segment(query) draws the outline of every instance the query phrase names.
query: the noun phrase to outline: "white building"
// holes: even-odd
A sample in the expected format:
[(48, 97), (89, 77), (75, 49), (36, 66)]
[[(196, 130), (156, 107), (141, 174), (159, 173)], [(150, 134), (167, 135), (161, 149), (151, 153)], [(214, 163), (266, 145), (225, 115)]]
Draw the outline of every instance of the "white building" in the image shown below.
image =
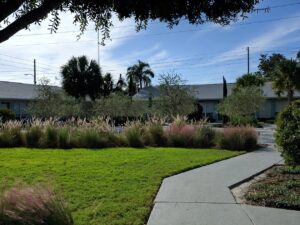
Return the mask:
[[(223, 98), (223, 84), (221, 83), (219, 84), (214, 84), (192, 85), (186, 85), (192, 95), (197, 99), (201, 105), (203, 109), (203, 117), (212, 119), (216, 120), (220, 120), (221, 118), (217, 111), (217, 106)], [(266, 100), (261, 108), (257, 113), (257, 118), (262, 119), (271, 119), (275, 118), (276, 114), (282, 110), (287, 104), (287, 98), (285, 94), (280, 97), (272, 90), (272, 86), (271, 82), (266, 82), (262, 89)], [(140, 99), (147, 100), (150, 96), (154, 99), (159, 96), (159, 91), (157, 87), (146, 87), (141, 90), (134, 97), (134, 99)], [(228, 96), (232, 93), (232, 90), (235, 84), (230, 82), (227, 86)], [(300, 98), (300, 92), (295, 92), (294, 98)]]

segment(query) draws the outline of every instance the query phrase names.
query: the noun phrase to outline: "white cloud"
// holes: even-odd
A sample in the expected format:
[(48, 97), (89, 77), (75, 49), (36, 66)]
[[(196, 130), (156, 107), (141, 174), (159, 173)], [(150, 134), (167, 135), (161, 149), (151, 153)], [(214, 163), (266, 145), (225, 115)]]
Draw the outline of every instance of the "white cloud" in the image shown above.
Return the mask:
[[(9, 40), (0, 45), (0, 76), (1, 80), (6, 80), (31, 83), (32, 77), (23, 75), (26, 73), (33, 73), (33, 59), (37, 59), (37, 73), (39, 79), (42, 76), (46, 76), (51, 79), (52, 83), (60, 83), (55, 78), (60, 77), (59, 72), (60, 66), (67, 62), (67, 60), (73, 56), (87, 55), (90, 59), (97, 59), (97, 34), (93, 29), (92, 25), (88, 27), (87, 31), (83, 34), (79, 41), (77, 41), (77, 35), (79, 34), (79, 28), (73, 25), (73, 17), (69, 14), (61, 14), (62, 23), (57, 34), (49, 35), (36, 35), (34, 34), (48, 33), (48, 27), (49, 21), (44, 21), (41, 26), (32, 25), (30, 32), (25, 30), (20, 32)], [(135, 29), (133, 20), (126, 20), (121, 23), (117, 18), (113, 18), (113, 22), (115, 27), (111, 29), (111, 35), (112, 41), (106, 39), (106, 45), (100, 47), (100, 53), (101, 65), (105, 65), (105, 68), (111, 68), (117, 72), (113, 75), (118, 76), (119, 72), (124, 70), (124, 67), (119, 65), (120, 61), (113, 56), (113, 51), (120, 46), (137, 35)], [(126, 38), (118, 38), (118, 37), (129, 36)], [(24, 60), (19, 60), (15, 58), (26, 59)], [(73, 33), (67, 31), (78, 31)], [(22, 35), (31, 35), (29, 36), (20, 36)], [(13, 56), (7, 57), (3, 55)]]
[[(198, 64), (193, 67), (211, 66), (226, 62), (243, 58), (245, 56), (240, 53), (246, 52), (246, 47), (250, 46), (251, 50), (251, 53), (258, 53), (269, 49), (270, 48), (281, 46), (288, 43), (289, 39), (285, 39), (286, 37), (295, 32), (300, 30), (299, 23), (300, 23), (300, 19), (290, 22), (281, 22), (276, 24), (272, 29), (265, 33), (260, 34), (259, 36), (250, 40), (244, 42), (236, 47), (217, 56), (209, 60), (205, 63)], [(294, 41), (291, 38), (290, 41)]]

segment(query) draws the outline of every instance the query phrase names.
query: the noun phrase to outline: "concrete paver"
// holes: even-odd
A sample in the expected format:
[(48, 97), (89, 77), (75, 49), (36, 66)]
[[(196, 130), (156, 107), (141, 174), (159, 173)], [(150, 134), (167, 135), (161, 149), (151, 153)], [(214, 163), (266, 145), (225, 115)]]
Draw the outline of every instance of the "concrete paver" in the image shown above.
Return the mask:
[(226, 224), (235, 225), (253, 225), (244, 211), (240, 205), (234, 204), (228, 204), (194, 203), (160, 203), (155, 205), (152, 214), (148, 223), (148, 225), (211, 225), (222, 225)]

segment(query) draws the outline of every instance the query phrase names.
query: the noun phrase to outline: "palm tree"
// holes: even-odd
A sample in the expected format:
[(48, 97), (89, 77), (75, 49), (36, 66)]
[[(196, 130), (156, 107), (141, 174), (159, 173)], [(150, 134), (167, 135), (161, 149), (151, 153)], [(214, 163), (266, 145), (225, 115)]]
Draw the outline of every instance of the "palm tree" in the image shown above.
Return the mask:
[(151, 69), (149, 64), (138, 60), (138, 63), (132, 66), (127, 69), (127, 80), (133, 79), (135, 81), (139, 83), (139, 89), (142, 89), (144, 83), (144, 86), (149, 86), (151, 83), (151, 78), (155, 77), (154, 76), (154, 72)]
[(103, 87), (103, 94), (105, 97), (110, 95), (110, 94), (113, 90), (113, 84), (112, 75), (110, 73), (106, 73), (106, 74), (103, 79), (104, 82)]
[(131, 97), (135, 95), (136, 94), (136, 90), (137, 86), (133, 78), (133, 76), (128, 76), (128, 95)]
[(297, 61), (292, 59), (288, 60), (289, 59), (286, 59), (276, 65), (274, 70), (272, 74), (272, 86), (275, 91), (279, 96), (280, 95), (284, 92), (288, 93), (287, 94), (288, 102), (290, 104), (293, 99), (294, 93), (296, 90), (300, 90), (300, 68)]
[(84, 98), (88, 96), (93, 100), (100, 96), (103, 82), (101, 74), (101, 70), (97, 62), (93, 60), (89, 61), (86, 56), (82, 56), (78, 57), (73, 57), (61, 68), (62, 82), (63, 89), (70, 95), (76, 98)]

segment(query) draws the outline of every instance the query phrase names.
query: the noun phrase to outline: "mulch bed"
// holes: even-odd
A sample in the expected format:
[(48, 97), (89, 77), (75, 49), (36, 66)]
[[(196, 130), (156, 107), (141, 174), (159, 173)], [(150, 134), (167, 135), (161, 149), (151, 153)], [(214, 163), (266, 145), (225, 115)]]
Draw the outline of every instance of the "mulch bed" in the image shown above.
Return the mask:
[(249, 189), (245, 196), (246, 204), (256, 205), (261, 206), (279, 208), (289, 209), (296, 210), (300, 210), (300, 166), (294, 168), (286, 166), (275, 166), (266, 172), (266, 176), (260, 180), (250, 185)]

